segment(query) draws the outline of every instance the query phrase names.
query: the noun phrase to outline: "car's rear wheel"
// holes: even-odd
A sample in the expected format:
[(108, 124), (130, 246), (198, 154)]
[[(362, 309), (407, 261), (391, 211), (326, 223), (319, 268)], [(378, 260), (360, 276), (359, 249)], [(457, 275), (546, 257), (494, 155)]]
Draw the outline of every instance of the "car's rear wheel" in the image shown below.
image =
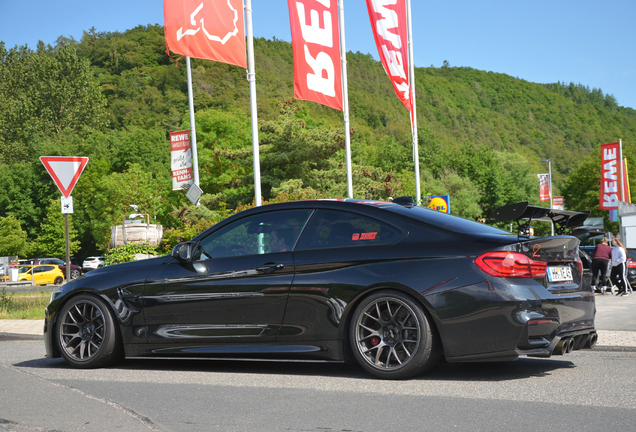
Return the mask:
[(60, 313), (56, 328), (56, 335), (61, 354), (70, 365), (79, 368), (93, 368), (106, 366), (120, 360), (123, 352), (121, 338), (112, 313), (103, 300), (88, 294), (82, 294), (73, 298), (65, 304)]
[(75, 279), (79, 278), (81, 275), (81, 274), (80, 270), (76, 269), (72, 269), (71, 272), (70, 277), (72, 280)]
[(61, 285), (63, 282), (63, 278), (59, 276), (55, 278), (54, 283), (56, 285)]
[(396, 291), (380, 291), (369, 296), (360, 303), (353, 314), (350, 329), (350, 340), (354, 356), (360, 365), (374, 376), (385, 379), (403, 379), (422, 373), (435, 364), (438, 358), (437, 347), (433, 340), (434, 336), (429, 320), (421, 306), (409, 296)]

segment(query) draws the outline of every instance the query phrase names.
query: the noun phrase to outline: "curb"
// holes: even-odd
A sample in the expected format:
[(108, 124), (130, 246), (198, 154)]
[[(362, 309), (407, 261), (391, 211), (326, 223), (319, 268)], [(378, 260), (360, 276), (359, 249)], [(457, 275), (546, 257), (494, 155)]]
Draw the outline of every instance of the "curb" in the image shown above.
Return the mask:
[(43, 335), (26, 334), (12, 333), (0, 333), (0, 341), (9, 341), (32, 340), (43, 340)]
[(636, 347), (632, 346), (601, 346), (597, 345), (591, 350), (593, 351), (606, 352), (636, 352)]

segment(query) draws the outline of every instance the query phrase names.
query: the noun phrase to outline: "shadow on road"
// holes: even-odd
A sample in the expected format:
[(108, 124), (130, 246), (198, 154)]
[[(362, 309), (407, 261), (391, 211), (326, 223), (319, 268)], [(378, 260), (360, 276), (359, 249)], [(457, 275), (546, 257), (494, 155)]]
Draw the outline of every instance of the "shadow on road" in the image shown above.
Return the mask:
[[(125, 360), (111, 369), (148, 371), (203, 372), (231, 374), (290, 375), (299, 376), (321, 376), (333, 378), (364, 379), (373, 379), (370, 375), (355, 364), (326, 363), (283, 362), (232, 360), (145, 360)], [(536, 377), (547, 377), (555, 370), (576, 368), (575, 363), (567, 360), (522, 358), (513, 362), (471, 363), (451, 363), (441, 362), (422, 376), (413, 378), (413, 380), (432, 381), (506, 381)], [(30, 368), (73, 369), (62, 359), (52, 359), (44, 358), (25, 361), (13, 365), (17, 367)]]

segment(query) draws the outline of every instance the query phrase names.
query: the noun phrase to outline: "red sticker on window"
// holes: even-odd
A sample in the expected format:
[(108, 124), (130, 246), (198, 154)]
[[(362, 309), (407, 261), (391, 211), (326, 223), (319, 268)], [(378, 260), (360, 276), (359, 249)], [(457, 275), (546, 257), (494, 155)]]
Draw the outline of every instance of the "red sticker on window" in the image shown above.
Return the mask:
[(377, 235), (377, 232), (371, 232), (367, 233), (355, 233), (351, 236), (353, 241), (362, 240), (375, 240)]

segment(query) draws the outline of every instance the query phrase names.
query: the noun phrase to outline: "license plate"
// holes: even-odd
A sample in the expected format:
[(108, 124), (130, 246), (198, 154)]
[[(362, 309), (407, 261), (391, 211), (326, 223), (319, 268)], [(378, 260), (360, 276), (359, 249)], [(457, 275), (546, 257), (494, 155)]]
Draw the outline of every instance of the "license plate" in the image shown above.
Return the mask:
[(549, 267), (548, 270), (549, 282), (555, 282), (572, 281), (573, 279), (571, 268), (569, 267), (557, 266), (559, 267)]

